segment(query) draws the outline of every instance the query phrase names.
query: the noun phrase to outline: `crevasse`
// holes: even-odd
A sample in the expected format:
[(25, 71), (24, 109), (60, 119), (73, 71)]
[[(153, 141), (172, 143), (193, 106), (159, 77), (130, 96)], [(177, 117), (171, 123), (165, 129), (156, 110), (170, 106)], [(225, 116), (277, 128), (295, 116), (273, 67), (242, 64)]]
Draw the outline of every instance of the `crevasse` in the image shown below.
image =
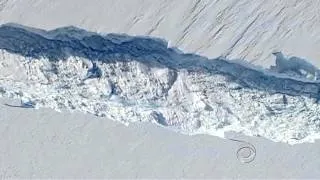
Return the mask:
[(113, 34), (103, 35), (98, 34), (73, 27), (68, 27), (47, 31), (11, 24), (0, 26), (0, 47), (1, 51), (0, 60), (0, 95), (20, 99), (24, 102), (32, 102), (36, 108), (47, 107), (59, 110), (65, 109), (80, 111), (93, 114), (126, 123), (138, 121), (150, 121), (186, 134), (195, 134), (202, 133), (215, 135), (223, 137), (223, 133), (227, 131), (241, 132), (247, 135), (262, 136), (271, 140), (289, 143), (311, 142), (319, 138), (320, 122), (319, 98), (320, 82), (301, 78), (296, 78), (228, 60), (221, 57), (215, 59), (211, 59), (193, 54), (185, 54), (174, 48), (168, 47), (168, 43), (163, 40), (147, 37), (137, 37)]

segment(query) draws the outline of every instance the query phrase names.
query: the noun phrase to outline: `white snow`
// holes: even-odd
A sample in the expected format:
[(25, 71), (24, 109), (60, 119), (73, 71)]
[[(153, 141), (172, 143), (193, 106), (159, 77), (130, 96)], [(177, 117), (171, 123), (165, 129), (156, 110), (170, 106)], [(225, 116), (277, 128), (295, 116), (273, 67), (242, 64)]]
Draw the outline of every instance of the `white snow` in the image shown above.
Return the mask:
[[(309, 178), (317, 179), (320, 175), (318, 170), (320, 149), (318, 140), (313, 144), (301, 144), (292, 146), (282, 143), (275, 143), (263, 138), (243, 136), (239, 134), (229, 133), (228, 138), (243, 140), (247, 143), (238, 142), (206, 135), (188, 136), (182, 135), (154, 125), (150, 123), (134, 123), (127, 127), (106, 118), (96, 117), (79, 112), (69, 113), (71, 112), (58, 113), (48, 109), (39, 110), (8, 107), (2, 104), (12, 102), (12, 100), (0, 98), (0, 120), (1, 124), (0, 129), (0, 153), (0, 178), (5, 179), (32, 178), (44, 179), (53, 178), (92, 179), (96, 178), (107, 179), (161, 179), (195, 179), (232, 178), (236, 179), (259, 178)], [(249, 143), (255, 146), (256, 152), (256, 158), (249, 164), (240, 163), (244, 160), (238, 157), (237, 151)]]
[(30, 1), (20, 0), (0, 0), (0, 23), (12, 22), (44, 29), (51, 29), (72, 25), (96, 32), (103, 33), (126, 33), (132, 35), (150, 35), (168, 40), (172, 46), (178, 47), (185, 52), (195, 52), (211, 58), (226, 54), (228, 59), (242, 59), (264, 67), (268, 67), (275, 64), (274, 59), (271, 53), (275, 51), (281, 51), (286, 54), (305, 58), (320, 68), (320, 38), (319, 34), (320, 28), (320, 2), (313, 0), (279, 0), (275, 1), (229, 0), (159, 0), (155, 1), (149, 0), (76, 0), (34, 0)]

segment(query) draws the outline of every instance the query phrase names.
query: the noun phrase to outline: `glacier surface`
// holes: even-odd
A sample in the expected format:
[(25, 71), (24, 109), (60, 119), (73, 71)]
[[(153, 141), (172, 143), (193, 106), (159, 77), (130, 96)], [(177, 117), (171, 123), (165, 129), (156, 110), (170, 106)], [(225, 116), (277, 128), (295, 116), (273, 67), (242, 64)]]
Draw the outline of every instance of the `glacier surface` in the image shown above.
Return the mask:
[(148, 35), (168, 40), (172, 46), (178, 47), (185, 52), (194, 53), (211, 58), (224, 55), (229, 59), (241, 58), (260, 66), (267, 67), (274, 64), (274, 57), (270, 54), (274, 51), (281, 51), (289, 55), (293, 55), (307, 59), (320, 68), (320, 45), (320, 2), (315, 0), (279, 0), (275, 1), (267, 0), (254, 1), (250, 0), (150, 0), (76, 0), (34, 0), (30, 1), (22, 0), (0, 0), (0, 24), (11, 22), (48, 30), (71, 25), (95, 32), (104, 33), (108, 32), (119, 33), (126, 33), (132, 35)]
[(320, 137), (320, 111), (319, 107), (320, 91), (320, 82), (302, 77), (293, 77), (284, 73), (280, 73), (246, 64), (228, 60), (224, 56), (212, 59), (194, 54), (184, 54), (179, 49), (171, 47), (167, 42), (161, 39), (141, 36), (131, 36), (123, 34), (111, 34), (103, 35), (74, 27), (64, 27), (49, 31), (27, 27), (15, 24), (0, 25), (0, 96), (20, 99), (23, 104), (31, 105), (37, 108), (52, 108), (58, 111), (67, 110), (84, 112), (113, 119), (126, 124), (139, 121), (149, 121), (185, 134), (209, 134), (224, 137), (224, 132), (229, 131), (241, 132), (247, 135), (260, 136), (279, 142), (285, 142), (290, 144), (306, 142), (312, 142)]

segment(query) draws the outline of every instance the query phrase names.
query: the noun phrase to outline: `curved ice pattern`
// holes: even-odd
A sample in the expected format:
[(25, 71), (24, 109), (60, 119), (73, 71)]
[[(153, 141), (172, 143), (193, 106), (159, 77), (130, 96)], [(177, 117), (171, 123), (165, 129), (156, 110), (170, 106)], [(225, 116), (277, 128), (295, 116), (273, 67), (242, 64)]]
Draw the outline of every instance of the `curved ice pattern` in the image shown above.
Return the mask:
[(7, 96), (27, 99), (35, 103), (37, 107), (50, 107), (58, 110), (68, 108), (90, 113), (100, 116), (107, 116), (113, 119), (126, 123), (137, 121), (152, 121), (188, 134), (206, 133), (223, 136), (223, 132), (232, 130), (251, 135), (263, 136), (272, 140), (291, 143), (310, 142), (318, 138), (320, 127), (319, 94), (320, 82), (294, 78), (265, 70), (229, 61), (221, 57), (215, 59), (211, 59), (193, 54), (184, 54), (173, 48), (168, 48), (168, 44), (164, 40), (147, 37), (134, 37), (126, 35), (109, 34), (104, 36), (72, 27), (61, 28), (51, 31), (38, 30), (18, 25), (7, 24), (0, 27), (0, 42), (2, 70), (9, 72), (16, 64), (20, 64), (19, 75), (1, 77), (2, 94)]

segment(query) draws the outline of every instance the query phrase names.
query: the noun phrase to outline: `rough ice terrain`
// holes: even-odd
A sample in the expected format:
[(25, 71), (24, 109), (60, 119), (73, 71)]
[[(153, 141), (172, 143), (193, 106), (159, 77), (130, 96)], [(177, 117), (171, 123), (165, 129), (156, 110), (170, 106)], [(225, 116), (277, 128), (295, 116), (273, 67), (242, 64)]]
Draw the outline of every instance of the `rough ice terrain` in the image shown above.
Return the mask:
[[(247, 135), (261, 136), (276, 141), (291, 143), (311, 142), (319, 138), (320, 132), (320, 82), (315, 78), (309, 80), (307, 75), (296, 73), (300, 68), (286, 69), (292, 70), (295, 76), (289, 75), (284, 72), (278, 73), (282, 66), (277, 66), (273, 69), (263, 69), (238, 61), (231, 61), (223, 57), (212, 59), (194, 54), (185, 54), (176, 48), (171, 47), (165, 40), (148, 37), (113, 34), (102, 35), (73, 27), (65, 27), (49, 31), (26, 27), (15, 24), (9, 24), (0, 26), (0, 47), (1, 51), (0, 60), (0, 95), (7, 97), (21, 99), (22, 107), (49, 107), (59, 111), (67, 109), (73, 111), (79, 111), (113, 119), (125, 123), (140, 121), (154, 122), (158, 124), (186, 134), (195, 134), (202, 133), (215, 135), (223, 137), (225, 131), (232, 131), (241, 132)], [(295, 61), (290, 61), (295, 68)]]
[(275, 64), (271, 53), (276, 50), (287, 54), (305, 58), (320, 68), (320, 38), (319, 34), (320, 24), (320, 2), (316, 0), (259, 0), (255, 1), (249, 0), (149, 0), (76, 0), (50, 0), (0, 0), (0, 24), (12, 22), (48, 30), (60, 27), (72, 25), (91, 31), (105, 33), (126, 33), (132, 35), (150, 35), (168, 40), (172, 46), (178, 47), (189, 53), (196, 53), (210, 58), (214, 58), (223, 55), (230, 59), (244, 59), (257, 65), (268, 67)]

